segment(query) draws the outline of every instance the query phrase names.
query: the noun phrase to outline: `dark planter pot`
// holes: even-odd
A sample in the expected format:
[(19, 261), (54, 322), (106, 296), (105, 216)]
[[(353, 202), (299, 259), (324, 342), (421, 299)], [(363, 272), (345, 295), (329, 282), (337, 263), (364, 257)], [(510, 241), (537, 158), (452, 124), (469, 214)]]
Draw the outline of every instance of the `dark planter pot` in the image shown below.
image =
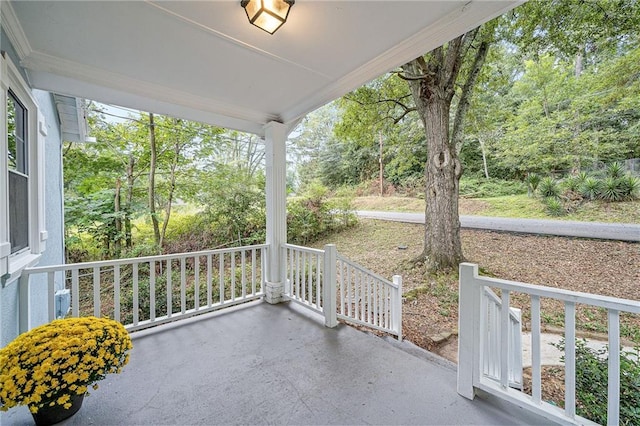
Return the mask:
[(48, 406), (40, 408), (37, 413), (31, 413), (37, 426), (46, 426), (58, 423), (74, 415), (81, 408), (85, 394), (81, 394), (79, 395), (73, 395), (70, 397), (71, 407), (65, 408), (60, 405)]

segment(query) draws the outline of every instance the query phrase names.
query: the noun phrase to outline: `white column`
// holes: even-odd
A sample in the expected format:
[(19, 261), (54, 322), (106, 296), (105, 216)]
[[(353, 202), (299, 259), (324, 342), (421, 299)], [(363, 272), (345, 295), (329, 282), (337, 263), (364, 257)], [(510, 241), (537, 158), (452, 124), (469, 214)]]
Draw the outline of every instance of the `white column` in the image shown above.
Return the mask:
[(268, 265), (266, 277), (266, 301), (273, 304), (281, 301), (284, 285), (282, 274), (284, 270), (281, 245), (286, 242), (287, 231), (286, 226), (286, 141), (288, 133), (288, 127), (278, 122), (270, 122), (265, 126), (266, 162), (266, 242), (269, 246)]

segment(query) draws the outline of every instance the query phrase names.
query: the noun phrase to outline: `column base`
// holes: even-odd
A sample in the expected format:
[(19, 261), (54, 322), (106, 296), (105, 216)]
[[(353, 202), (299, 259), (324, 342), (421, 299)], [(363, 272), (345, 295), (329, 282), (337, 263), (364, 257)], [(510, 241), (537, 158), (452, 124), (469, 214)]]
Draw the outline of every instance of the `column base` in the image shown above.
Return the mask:
[(283, 301), (282, 297), (283, 291), (283, 283), (279, 282), (266, 282), (266, 295), (265, 299), (267, 303), (273, 304), (277, 304)]

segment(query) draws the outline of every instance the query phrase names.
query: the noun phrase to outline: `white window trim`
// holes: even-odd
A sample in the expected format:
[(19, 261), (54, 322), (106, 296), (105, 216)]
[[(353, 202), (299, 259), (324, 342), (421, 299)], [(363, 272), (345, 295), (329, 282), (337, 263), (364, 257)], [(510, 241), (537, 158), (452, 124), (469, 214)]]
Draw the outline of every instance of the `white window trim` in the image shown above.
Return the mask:
[(3, 286), (17, 279), (24, 268), (36, 264), (45, 248), (47, 233), (45, 229), (44, 184), (44, 144), (47, 131), (43, 116), (40, 112), (30, 89), (11, 60), (6, 55), (0, 55), (0, 84), (1, 88), (0, 99), (0, 132), (2, 136), (0, 140), (0, 153), (6, 153), (8, 149), (6, 122), (6, 115), (7, 93), (9, 89), (19, 98), (27, 110), (29, 186), (29, 249), (11, 255), (9, 227), (8, 184), (8, 160), (6, 154), (0, 156), (0, 279)]

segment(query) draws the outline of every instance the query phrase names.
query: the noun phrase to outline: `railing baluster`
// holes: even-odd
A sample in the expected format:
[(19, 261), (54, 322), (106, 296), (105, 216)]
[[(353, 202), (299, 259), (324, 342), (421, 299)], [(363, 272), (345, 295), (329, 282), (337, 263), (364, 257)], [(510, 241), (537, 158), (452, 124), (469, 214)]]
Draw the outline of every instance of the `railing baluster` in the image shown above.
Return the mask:
[(47, 293), (48, 315), (49, 321), (53, 321), (56, 317), (55, 306), (55, 272), (52, 271), (47, 273), (47, 283), (48, 289)]
[(509, 309), (510, 303), (509, 290), (502, 290), (502, 303), (500, 313), (500, 335), (501, 345), (500, 350), (501, 354), (500, 371), (500, 380), (502, 387), (506, 389), (509, 385), (509, 366), (510, 362), (509, 339), (510, 312)]
[(120, 321), (120, 313), (121, 309), (120, 302), (121, 304), (120, 298), (121, 300), (120, 291), (120, 265), (114, 265), (114, 321)]
[(183, 315), (186, 311), (186, 258), (182, 257), (180, 260), (180, 294), (181, 312)]
[(294, 297), (298, 299), (300, 298), (300, 252), (296, 250), (295, 255), (295, 278), (294, 276), (295, 284), (295, 288)]
[(251, 288), (251, 294), (254, 295), (256, 294), (256, 270), (257, 266), (256, 255), (256, 249), (252, 249), (251, 256), (252, 271), (251, 280), (252, 285)]
[(173, 312), (172, 301), (172, 260), (167, 258), (166, 275), (166, 285), (167, 317), (171, 317)]
[(96, 317), (101, 317), (100, 293), (100, 267), (93, 267), (93, 293), (94, 315)]
[(200, 307), (200, 256), (195, 256), (194, 259), (194, 311), (198, 311)]
[(134, 263), (133, 266), (133, 322), (134, 326), (137, 326), (139, 321), (139, 282), (138, 267), (138, 263)]
[(72, 292), (71, 296), (72, 300), (72, 317), (79, 317), (79, 272), (77, 268), (73, 268), (71, 272), (72, 288)]
[(156, 284), (155, 265), (156, 265), (155, 261), (149, 261), (149, 294), (150, 316), (150, 321), (155, 321), (156, 317)]
[(286, 283), (288, 295), (294, 297), (294, 265), (295, 261), (294, 254), (293, 250), (288, 249), (288, 266), (287, 264), (288, 272), (288, 282)]
[(308, 263), (309, 265), (308, 258), (308, 254), (303, 252), (301, 256), (302, 260), (301, 261), (301, 288), (300, 297), (302, 301), (307, 301), (307, 277)]
[(207, 306), (211, 308), (212, 302), (212, 280), (212, 255), (208, 253), (207, 258)]
[(377, 280), (373, 280), (372, 291), (373, 309), (373, 313), (372, 324), (377, 325), (379, 325), (378, 310), (379, 297), (378, 290), (378, 284)]
[(267, 248), (262, 248), (261, 251), (260, 262), (261, 274), (260, 287), (260, 291), (264, 294), (266, 293), (264, 281), (264, 277), (268, 276), (267, 275), (266, 266)]
[(224, 256), (225, 258), (224, 253), (220, 253), (219, 256), (219, 301), (221, 304), (225, 302), (226, 298), (225, 291), (225, 286), (224, 265), (225, 261)]
[(308, 276), (308, 286), (307, 290), (308, 294), (308, 300), (310, 304), (313, 304), (313, 260), (315, 256), (313, 254), (309, 254), (308, 259), (308, 268), (307, 272)]
[(532, 370), (532, 397), (535, 403), (540, 404), (541, 402), (541, 333), (540, 310), (540, 296), (531, 296), (531, 348)]
[(565, 414), (572, 419), (575, 418), (575, 360), (575, 346), (576, 342), (575, 329), (575, 303), (566, 301), (565, 304)]
[(365, 293), (368, 282), (367, 277), (360, 271), (358, 271), (359, 278), (360, 300), (360, 319), (365, 322), (367, 317), (366, 304), (366, 300), (367, 294)]
[(608, 311), (608, 344), (609, 348), (608, 371), (608, 391), (607, 414), (607, 425), (615, 425), (619, 424), (620, 408), (620, 334), (619, 311), (610, 309)]
[(315, 278), (316, 286), (316, 306), (321, 307), (325, 305), (322, 300), (322, 296), (321, 296), (323, 291), (321, 277), (321, 260), (319, 255), (316, 255), (316, 280)]
[(242, 249), (241, 256), (241, 267), (242, 271), (241, 275), (242, 283), (242, 299), (246, 298), (246, 252)]
[(230, 253), (230, 259), (231, 289), (231, 302), (235, 301), (236, 295), (236, 261), (235, 256), (236, 258), (236, 253), (235, 251)]
[(351, 317), (353, 316), (353, 303), (352, 284), (352, 280), (351, 282), (352, 276), (351, 265), (347, 264), (347, 300), (348, 304), (347, 307), (348, 312), (348, 316)]

